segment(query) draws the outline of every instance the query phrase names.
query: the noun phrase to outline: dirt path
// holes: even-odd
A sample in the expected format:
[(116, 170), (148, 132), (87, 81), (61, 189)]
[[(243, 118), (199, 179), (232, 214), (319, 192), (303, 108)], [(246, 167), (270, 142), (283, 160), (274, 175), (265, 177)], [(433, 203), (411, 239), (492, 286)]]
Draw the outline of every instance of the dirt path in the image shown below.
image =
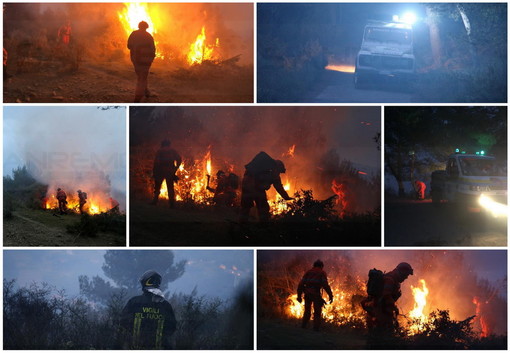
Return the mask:
[[(133, 99), (136, 77), (131, 63), (127, 61), (107, 62), (95, 62), (84, 60), (74, 72), (62, 67), (58, 61), (40, 61), (37, 66), (26, 68), (22, 73), (16, 73), (16, 67), (8, 67), (9, 73), (14, 76), (4, 81), (4, 103), (131, 103)], [(253, 67), (242, 67), (235, 64), (224, 65), (204, 64), (199, 67), (178, 68), (166, 62), (155, 62), (151, 68), (149, 76), (149, 88), (152, 94), (141, 103), (253, 103)]]

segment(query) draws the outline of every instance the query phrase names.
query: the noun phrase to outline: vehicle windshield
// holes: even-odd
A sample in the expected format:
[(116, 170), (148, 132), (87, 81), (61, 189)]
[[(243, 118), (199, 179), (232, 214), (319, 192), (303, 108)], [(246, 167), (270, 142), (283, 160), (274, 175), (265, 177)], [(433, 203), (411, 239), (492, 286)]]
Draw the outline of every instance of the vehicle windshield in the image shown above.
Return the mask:
[(461, 157), (459, 160), (463, 175), (468, 176), (506, 176), (506, 168), (504, 163), (498, 163), (495, 159), (485, 158)]
[(407, 29), (394, 28), (378, 27), (368, 27), (365, 29), (364, 40), (367, 41), (386, 43), (395, 43), (403, 45), (410, 45), (412, 42), (412, 35), (411, 30)]

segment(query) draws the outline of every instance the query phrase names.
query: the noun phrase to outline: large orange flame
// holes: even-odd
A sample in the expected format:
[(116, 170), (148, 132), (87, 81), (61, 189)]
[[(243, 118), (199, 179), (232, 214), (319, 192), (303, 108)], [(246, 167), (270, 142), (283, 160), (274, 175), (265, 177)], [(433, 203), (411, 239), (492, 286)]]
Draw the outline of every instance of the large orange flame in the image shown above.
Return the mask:
[[(211, 146), (209, 146), (203, 158), (194, 161), (194, 163), (184, 162), (181, 164), (176, 174), (180, 181), (174, 184), (175, 193), (175, 197), (177, 201), (191, 200), (197, 203), (209, 204), (211, 195), (207, 189), (207, 175), (210, 175), (212, 171)], [(164, 180), (160, 189), (160, 198), (165, 199), (169, 199), (167, 184)]]
[(190, 65), (196, 64), (200, 64), (206, 60), (213, 60), (218, 58), (214, 49), (219, 47), (219, 38), (216, 38), (214, 45), (206, 44), (206, 39), (205, 26), (203, 26), (199, 35), (198, 33), (196, 40), (190, 46), (189, 51), (187, 55), (187, 60)]
[(426, 283), (424, 279), (420, 279), (419, 284), (420, 282), (421, 287), (415, 287), (411, 285), (411, 287), (414, 299), (415, 300), (414, 307), (409, 313), (409, 317), (416, 321), (410, 328), (411, 333), (416, 333), (420, 332), (423, 328), (427, 320), (428, 315), (425, 315), (424, 310), (427, 303), (427, 297), (429, 293)]
[(151, 17), (149, 13), (149, 9), (146, 3), (124, 3), (124, 9), (118, 13), (119, 20), (120, 20), (127, 35), (130, 35), (133, 31), (138, 29), (138, 25), (142, 20), (148, 23), (149, 27), (147, 31), (152, 34), (157, 32)]

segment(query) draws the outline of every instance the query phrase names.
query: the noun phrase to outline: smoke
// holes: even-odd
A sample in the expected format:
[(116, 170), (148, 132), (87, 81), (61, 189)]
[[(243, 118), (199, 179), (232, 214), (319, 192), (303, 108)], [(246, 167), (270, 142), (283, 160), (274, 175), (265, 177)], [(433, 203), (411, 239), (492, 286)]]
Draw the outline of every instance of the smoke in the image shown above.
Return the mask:
[(125, 163), (125, 108), (121, 107), (101, 110), (96, 107), (4, 107), (4, 175), (10, 174), (13, 169), (26, 165), (31, 175), (39, 182), (48, 185), (48, 198), (59, 187), (65, 190), (69, 196), (76, 196), (76, 190), (81, 189), (87, 193), (89, 199), (102, 199), (105, 208), (109, 206), (108, 196), (118, 200), (121, 208), (125, 209), (126, 168)]
[[(388, 272), (392, 270), (401, 262), (409, 262), (414, 270), (414, 274), (401, 284), (402, 295), (397, 303), (401, 312), (406, 314), (413, 309), (414, 302), (410, 286), (418, 287), (420, 279), (424, 279), (429, 290), (425, 314), (437, 309), (450, 311), (451, 318), (455, 320), (463, 320), (478, 313), (474, 321), (475, 330), (482, 330), (480, 322), (488, 323), (490, 330), (489, 334), (507, 334), (507, 318), (505, 314), (507, 309), (506, 271), (502, 272), (507, 266), (506, 253), (502, 251), (408, 250), (361, 250), (339, 251), (318, 251), (263, 251), (258, 253), (259, 274), (267, 270), (279, 269), (292, 273), (289, 268), (293, 267), (297, 282), (318, 257), (324, 262), (330, 285), (339, 284), (341, 289), (353, 294), (366, 295), (366, 292), (353, 292), (348, 287), (355, 287), (356, 279), (365, 283), (368, 279), (368, 271), (373, 268)], [(478, 298), (484, 303), (478, 312), (473, 298)], [(489, 268), (491, 272), (481, 271), (482, 267)]]
[[(56, 42), (59, 27), (69, 20), (71, 24), (73, 41), (81, 47), (87, 60), (103, 63), (121, 59), (127, 61), (129, 57), (126, 45), (128, 36), (118, 16), (125, 8), (124, 3), (69, 3), (19, 4), (8, 3), (4, 10), (5, 35), (8, 43), (28, 41), (40, 50), (49, 51), (49, 47)], [(248, 4), (148, 3), (147, 6), (154, 28), (150, 28), (157, 45), (157, 49), (165, 58), (161, 65), (179, 66), (185, 64), (185, 55), (203, 27), (205, 27), (208, 44), (214, 44), (219, 37), (219, 51), (223, 60), (241, 54), (241, 64), (253, 65), (253, 4)]]
[[(288, 181), (292, 186), (291, 193), (303, 189), (312, 189), (316, 198), (327, 198), (333, 195), (332, 182), (335, 177), (342, 179), (343, 171), (342, 160), (350, 161), (356, 172), (356, 178), (366, 178), (357, 173), (358, 168), (367, 173), (366, 179), (376, 178), (380, 170), (380, 154), (372, 137), (380, 130), (380, 111), (378, 107), (355, 108), (343, 107), (181, 107), (147, 109), (133, 107), (131, 111), (131, 144), (137, 160), (145, 158), (147, 163), (152, 163), (153, 153), (148, 157), (135, 149), (150, 146), (155, 151), (163, 139), (168, 138), (172, 141), (172, 146), (185, 158), (193, 160), (201, 159), (210, 145), (214, 172), (218, 170), (228, 170), (233, 166), (233, 172), (240, 176), (244, 174), (244, 167), (259, 151), (264, 151), (274, 158), (283, 160), (288, 172), (281, 175), (284, 184)], [(358, 210), (376, 208), (380, 203), (379, 191), (371, 202), (365, 202)], [(374, 194), (374, 189), (357, 190), (355, 192)], [(370, 120), (370, 125), (361, 124)]]

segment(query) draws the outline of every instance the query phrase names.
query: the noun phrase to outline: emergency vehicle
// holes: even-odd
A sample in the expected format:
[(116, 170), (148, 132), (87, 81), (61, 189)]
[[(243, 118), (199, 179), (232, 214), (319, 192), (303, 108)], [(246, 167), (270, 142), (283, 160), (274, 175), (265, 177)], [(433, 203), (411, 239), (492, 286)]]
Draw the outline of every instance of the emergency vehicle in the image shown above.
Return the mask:
[(375, 79), (384, 78), (394, 79), (406, 86), (412, 83), (415, 77), (415, 59), (413, 51), (413, 30), (410, 24), (394, 22), (371, 21), (365, 27), (361, 48), (357, 55), (356, 60), (354, 79), (355, 88), (360, 88), (367, 83), (374, 82)]
[(471, 210), (480, 210), (484, 209), (496, 216), (502, 214), (506, 215), (507, 211), (507, 170), (506, 163), (499, 163), (495, 157), (485, 155), (481, 152), (474, 154), (468, 154), (461, 152), (457, 152), (449, 156), (445, 170), (439, 170), (432, 172), (431, 179), (431, 195), (433, 204), (439, 204), (444, 201), (458, 204)]

